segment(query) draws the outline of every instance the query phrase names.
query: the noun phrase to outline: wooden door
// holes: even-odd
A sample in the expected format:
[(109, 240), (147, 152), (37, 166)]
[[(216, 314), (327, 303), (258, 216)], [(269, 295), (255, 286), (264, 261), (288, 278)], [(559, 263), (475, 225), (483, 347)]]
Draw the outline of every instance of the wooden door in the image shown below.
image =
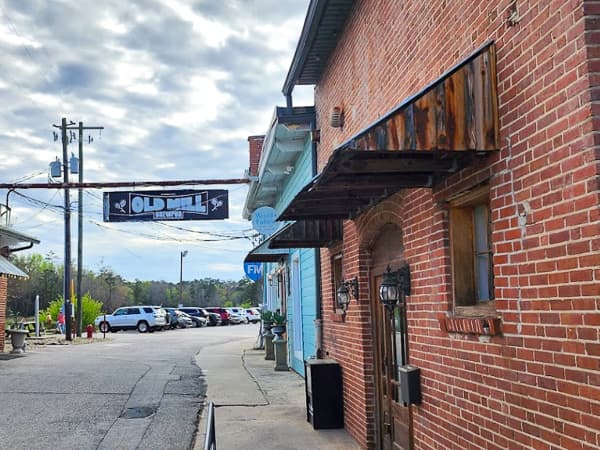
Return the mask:
[(371, 295), (373, 302), (375, 338), (376, 342), (376, 383), (379, 415), (379, 433), (381, 441), (381, 447), (385, 450), (408, 450), (412, 449), (410, 407), (398, 402), (399, 396), (398, 372), (397, 368), (407, 362), (406, 347), (406, 322), (402, 320), (403, 312), (399, 307), (395, 309), (393, 319), (390, 314), (380, 303), (378, 297), (378, 288), (382, 280), (381, 274), (373, 277), (373, 291)]

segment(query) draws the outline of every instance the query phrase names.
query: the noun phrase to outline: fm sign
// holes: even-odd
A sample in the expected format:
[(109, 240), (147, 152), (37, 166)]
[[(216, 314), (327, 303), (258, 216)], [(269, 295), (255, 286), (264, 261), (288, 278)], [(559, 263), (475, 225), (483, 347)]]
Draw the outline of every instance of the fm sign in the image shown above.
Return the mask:
[(244, 265), (244, 270), (247, 277), (253, 281), (258, 281), (262, 278), (263, 272), (263, 264), (255, 262), (245, 262)]

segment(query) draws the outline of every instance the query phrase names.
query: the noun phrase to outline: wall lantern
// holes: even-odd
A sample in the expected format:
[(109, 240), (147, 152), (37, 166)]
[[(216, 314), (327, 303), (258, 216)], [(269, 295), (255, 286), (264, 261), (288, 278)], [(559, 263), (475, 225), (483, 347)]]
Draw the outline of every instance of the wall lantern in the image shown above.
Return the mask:
[(355, 277), (348, 281), (342, 281), (337, 291), (337, 302), (340, 308), (345, 312), (351, 299), (351, 294), (354, 299), (358, 299), (358, 279), (359, 278)]
[(391, 313), (400, 299), (403, 303), (405, 295), (410, 295), (410, 273), (408, 264), (405, 264), (396, 271), (392, 271), (389, 265), (383, 275), (383, 279), (379, 289), (380, 300), (385, 307), (386, 307)]

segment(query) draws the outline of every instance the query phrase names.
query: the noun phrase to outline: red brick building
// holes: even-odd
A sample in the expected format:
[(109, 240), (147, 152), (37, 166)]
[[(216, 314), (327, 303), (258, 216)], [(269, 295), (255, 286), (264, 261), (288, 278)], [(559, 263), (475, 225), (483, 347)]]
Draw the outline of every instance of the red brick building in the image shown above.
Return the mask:
[[(284, 89), (290, 103), (295, 84), (315, 84), (319, 177), (300, 192), (280, 218), (287, 220), (344, 220), (344, 240), (321, 250), (323, 355), (339, 362), (343, 370), (345, 427), (364, 448), (445, 449), (600, 449), (600, 120), (600, 1), (480, 1), (312, 0)], [(381, 305), (379, 290), (388, 268), (411, 275), (406, 298), (390, 313)], [(358, 294), (343, 313), (336, 305), (336, 291), (342, 282), (357, 278)], [(407, 387), (420, 387), (422, 397), (408, 395)]]
[(12, 264), (8, 259), (11, 253), (31, 248), (35, 244), (40, 243), (37, 239), (18, 232), (13, 229), (8, 227), (0, 226), (0, 353), (4, 349), (6, 325), (6, 310), (8, 291), (8, 278), (26, 278), (28, 275)]

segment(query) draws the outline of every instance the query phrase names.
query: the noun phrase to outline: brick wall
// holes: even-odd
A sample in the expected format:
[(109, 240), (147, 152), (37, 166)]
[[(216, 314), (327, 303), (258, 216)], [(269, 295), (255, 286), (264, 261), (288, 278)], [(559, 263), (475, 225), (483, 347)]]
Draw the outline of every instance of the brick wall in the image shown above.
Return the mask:
[(264, 138), (265, 136), (262, 135), (258, 136), (248, 136), (249, 146), (249, 176), (257, 176), (259, 171), (260, 160)]
[[(315, 94), (321, 140), (318, 150), (318, 167), (323, 168), (333, 149), (432, 81), (491, 38), (497, 45), (501, 143), (500, 151), (430, 189), (404, 190), (345, 226), (343, 246), (322, 251), (324, 352), (342, 363), (345, 383), (346, 429), (365, 447), (374, 448), (374, 396), (368, 278), (370, 234), (387, 221), (399, 223), (404, 233), (405, 255), (411, 266), (413, 289), (408, 301), (411, 362), (422, 369), (423, 405), (414, 408), (415, 449), (600, 448), (600, 291), (599, 134), (600, 60), (599, 31), (600, 1), (517, 1), (433, 0), (429, 2), (358, 1)], [(451, 309), (452, 295), (446, 198), (483, 181), (489, 181), (491, 192), (496, 308), (502, 320), (503, 334), (486, 342), (469, 335), (450, 335), (439, 328), (438, 315)], [(345, 279), (358, 275), (361, 289), (359, 303), (351, 302), (345, 322), (338, 321), (333, 313), (330, 256), (343, 250)], [(332, 128), (326, 123), (332, 106), (342, 106), (345, 119), (343, 128)], [(511, 26), (506, 21), (514, 6), (519, 22)]]
[(6, 322), (6, 315), (7, 293), (7, 277), (4, 275), (0, 275), (0, 352), (4, 351), (5, 338)]

